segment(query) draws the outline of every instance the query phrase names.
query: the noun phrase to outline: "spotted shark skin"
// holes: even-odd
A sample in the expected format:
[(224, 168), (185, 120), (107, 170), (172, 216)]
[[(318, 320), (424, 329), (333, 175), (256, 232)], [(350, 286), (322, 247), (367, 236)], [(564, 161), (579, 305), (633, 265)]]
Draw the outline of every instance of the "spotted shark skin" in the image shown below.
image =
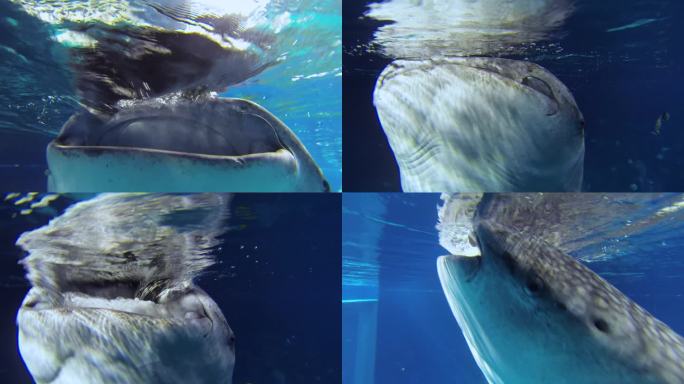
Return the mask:
[(437, 265), (439, 277), (447, 299), (478, 365), (490, 383), (648, 383), (669, 384), (684, 383), (684, 339), (627, 297), (616, 288), (560, 249), (524, 230), (498, 224), (492, 217), (481, 219), (473, 217), (474, 233), (473, 238), (480, 251), (480, 256), (468, 257), (451, 255), (438, 258)]

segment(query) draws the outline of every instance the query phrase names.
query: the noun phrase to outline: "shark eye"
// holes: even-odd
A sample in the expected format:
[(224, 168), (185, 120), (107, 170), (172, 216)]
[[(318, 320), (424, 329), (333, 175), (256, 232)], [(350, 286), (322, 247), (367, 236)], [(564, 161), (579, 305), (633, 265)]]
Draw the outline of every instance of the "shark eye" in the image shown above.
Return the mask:
[(545, 81), (533, 76), (528, 76), (523, 79), (521, 83), (526, 86), (533, 89), (542, 94), (546, 96), (550, 101), (549, 108), (545, 115), (549, 116), (553, 116), (559, 111), (559, 106), (558, 102), (555, 97), (551, 88)]
[(535, 90), (543, 94), (549, 98), (555, 101), (554, 95), (550, 86), (544, 81), (536, 77), (532, 76), (527, 76), (522, 80), (522, 84)]
[(37, 297), (32, 297), (31, 299), (26, 301), (24, 304), (25, 307), (30, 308), (34, 308), (39, 302), (39, 301)]
[(607, 322), (603, 319), (599, 318), (595, 318), (593, 321), (593, 325), (594, 325), (596, 329), (604, 333), (608, 333), (610, 332), (610, 328)]
[(539, 277), (535, 276), (529, 276), (526, 282), (525, 288), (526, 292), (527, 292), (532, 295), (537, 295), (542, 292), (543, 286), (543, 282)]

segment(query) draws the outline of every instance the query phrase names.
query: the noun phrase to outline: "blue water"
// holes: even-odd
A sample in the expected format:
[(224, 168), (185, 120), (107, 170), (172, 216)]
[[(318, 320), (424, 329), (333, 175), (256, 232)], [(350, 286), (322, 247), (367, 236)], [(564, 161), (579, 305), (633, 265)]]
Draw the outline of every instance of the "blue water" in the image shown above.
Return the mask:
[[(557, 76), (572, 92), (586, 120), (586, 152), (583, 191), (684, 191), (684, 125), (681, 111), (684, 104), (684, 55), (681, 49), (680, 36), (684, 35), (684, 3), (677, 0), (577, 0), (575, 11), (552, 36), (525, 47), (515, 54), (498, 52), (494, 56), (531, 61), (544, 66)], [(372, 1), (354, 0), (343, 3), (344, 33), (344, 134), (345, 152), (351, 154), (344, 157), (344, 191), (400, 191), (398, 168), (373, 106), (372, 94), (378, 75), (393, 60), (373, 50), (372, 37), (379, 27), (389, 23), (362, 17)], [(661, 135), (652, 135), (657, 117), (668, 111), (672, 119), (662, 125)]]
[[(230, 229), (222, 236), (223, 244), (216, 251), (217, 264), (196, 281), (218, 304), (236, 336), (236, 361), (233, 384), (262, 383), (286, 384), (291, 383), (340, 383), (340, 264), (340, 194), (239, 194), (233, 199), (227, 224)], [(29, 287), (22, 267), (16, 263), (23, 256), (14, 243), (18, 235), (41, 226), (73, 202), (72, 195), (51, 202), (49, 209), (37, 209), (27, 216), (19, 213), (31, 203), (15, 206), (16, 199), (0, 203), (0, 294), (3, 304), (0, 319), (0, 335), (3, 341), (0, 351), (0, 377), (7, 383), (30, 383), (30, 379), (17, 351), (15, 316), (22, 300)]]
[[(420, 383), (485, 383), (443, 294), (438, 278), (435, 263), (438, 256), (448, 254), (438, 243), (436, 207), (441, 204), (438, 194), (382, 194), (348, 193), (343, 195), (343, 380), (344, 384), (373, 383), (383, 384)], [(679, 210), (663, 220), (625, 237), (614, 238), (607, 232), (590, 234), (603, 239), (591, 247), (586, 247), (576, 256), (590, 260), (588, 266), (678, 333), (684, 333), (684, 258), (684, 212)], [(656, 212), (665, 206), (663, 200), (643, 196), (636, 204), (638, 209), (610, 230), (617, 230), (634, 222), (657, 218)], [(602, 258), (591, 258), (590, 253), (601, 254)]]
[[(268, 60), (279, 58), (279, 63), (241, 84), (228, 88), (222, 96), (247, 98), (265, 107), (294, 131), (319, 165), (334, 191), (341, 190), (342, 145), (341, 132), (341, 0), (314, 1), (268, 1), (263, 15), (266, 26), (278, 20), (288, 20), (287, 26), (276, 33), (276, 39), (269, 47)], [(0, 0), (0, 97), (0, 176), (5, 190), (46, 190), (45, 172), (47, 168), (44, 154), (47, 143), (57, 135), (61, 127), (78, 107), (69, 60), (70, 52), (66, 45), (55, 41), (59, 35), (59, 25), (47, 23), (26, 13), (18, 4), (32, 2)], [(78, 4), (78, 0), (51, 3)], [(143, 9), (142, 1), (131, 0)]]

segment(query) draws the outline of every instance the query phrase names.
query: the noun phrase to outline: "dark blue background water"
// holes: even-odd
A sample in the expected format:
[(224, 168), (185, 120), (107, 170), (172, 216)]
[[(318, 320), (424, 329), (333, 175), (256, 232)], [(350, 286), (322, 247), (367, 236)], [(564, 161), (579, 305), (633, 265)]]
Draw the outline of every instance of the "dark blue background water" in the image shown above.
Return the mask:
[[(340, 258), (340, 194), (258, 194), (250, 195), (240, 194), (233, 199), (229, 224), (233, 229), (223, 236), (224, 242), (217, 257), (219, 263), (199, 279), (198, 283), (219, 305), (236, 335), (236, 362), (233, 384), (340, 383), (340, 289), (341, 285)], [(26, 383), (31, 382), (17, 351), (15, 317), (22, 299), (29, 287), (23, 277), (24, 271), (17, 263), (22, 254), (13, 244), (19, 234), (47, 223), (49, 217), (36, 214), (12, 217), (18, 210), (7, 203), (0, 205), (0, 294), (3, 302), (0, 320), (0, 336), (3, 341), (0, 351), (0, 376), (5, 383)], [(53, 204), (59, 210), (69, 203), (64, 197)]]
[[(436, 257), (449, 253), (438, 244), (437, 232), (434, 228), (437, 220), (437, 205), (441, 203), (437, 194), (346, 194), (343, 199), (343, 278), (343, 306), (343, 376), (347, 378), (344, 384), (359, 384), (353, 381), (355, 353), (360, 350), (358, 344), (373, 342), (365, 338), (358, 338), (355, 321), (377, 305), (377, 338), (375, 342), (374, 379), (377, 384), (397, 384), (482, 383), (486, 382), (470, 353), (464, 338), (443, 294), (436, 271)], [(684, 265), (681, 226), (672, 222), (631, 238), (631, 243), (648, 242), (654, 235), (669, 239), (666, 246), (636, 254), (628, 254), (604, 261), (589, 263), (590, 267), (632, 299), (680, 334), (684, 332)], [(377, 288), (368, 287), (375, 283), (369, 278), (365, 287), (357, 276), (363, 276), (364, 268), (378, 270)], [(359, 266), (359, 252), (363, 249), (374, 249), (376, 260), (367, 257), (365, 266)], [(384, 214), (373, 214), (362, 208), (377, 205), (378, 199), (385, 205)], [(363, 235), (360, 231), (368, 233), (377, 231), (381, 234), (375, 239)], [(377, 302), (353, 302), (360, 299), (377, 299)]]
[[(684, 107), (684, 53), (681, 48), (681, 38), (684, 34), (684, 3), (677, 0), (611, 0), (607, 1), (577, 0), (577, 10), (561, 29), (565, 36), (557, 41), (564, 51), (558, 54), (538, 53), (523, 57), (508, 57), (514, 59), (528, 59), (549, 69), (571, 90), (586, 119), (586, 147), (584, 191), (684, 191)], [(391, 60), (367, 52), (358, 46), (368, 44), (380, 22), (361, 17), (370, 2), (356, 0), (343, 2), (344, 34), (343, 121), (344, 163), (343, 188), (347, 191), (400, 191), (398, 169), (372, 103), (372, 93), (377, 76)], [(660, 20), (640, 27), (609, 33), (605, 30), (649, 18)], [(656, 119), (664, 112), (670, 112), (671, 120), (664, 124), (661, 136), (652, 135)]]
[[(56, 49), (56, 45), (51, 42), (49, 29), (41, 22), (23, 12), (18, 6), (4, 0), (0, 4), (0, 59), (0, 79), (4, 80), (0, 88), (0, 184), (2, 191), (45, 191), (47, 186), (45, 173), (47, 168), (45, 157), (45, 148), (61, 126), (77, 108), (77, 103), (70, 97), (75, 97), (66, 63), (66, 52)], [(61, 96), (52, 100), (46, 97), (57, 95)], [(13, 27), (12, 22), (20, 27)]]

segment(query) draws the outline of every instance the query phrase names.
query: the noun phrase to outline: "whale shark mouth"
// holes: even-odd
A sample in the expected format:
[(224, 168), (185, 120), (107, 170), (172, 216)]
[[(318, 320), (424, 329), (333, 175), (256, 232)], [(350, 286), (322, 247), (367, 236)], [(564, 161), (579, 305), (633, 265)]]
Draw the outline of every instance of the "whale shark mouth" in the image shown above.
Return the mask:
[(46, 152), (49, 168), (48, 189), (52, 191), (157, 191), (161, 192), (214, 191), (248, 192), (329, 191), (329, 185), (317, 164), (293, 131), (271, 113), (257, 104), (244, 99), (218, 98), (208, 94), (191, 100), (185, 95), (177, 95), (143, 100), (122, 104), (120, 110), (112, 115), (93, 114), (86, 110), (73, 115), (62, 128), (58, 137), (49, 144)]
[[(208, 318), (208, 314), (200, 300), (193, 299), (193, 295), (199, 295), (195, 288), (174, 288), (168, 287), (169, 279), (162, 279), (146, 284), (142, 287), (140, 281), (114, 281), (73, 282), (64, 284), (62, 292), (57, 294), (37, 295), (29, 294), (23, 304), (23, 308), (35, 310), (51, 310), (63, 308), (73, 309), (77, 308), (106, 309), (134, 314), (151, 316), (161, 309), (155, 309), (156, 306), (163, 306), (175, 302), (179, 304), (177, 310), (186, 310), (182, 315), (187, 318)], [(169, 310), (164, 310), (164, 315)], [(45, 299), (49, 297), (53, 299)]]
[(86, 112), (75, 115), (68, 121), (54, 144), (62, 149), (73, 149), (130, 150), (148, 152), (158, 152), (190, 156), (244, 157), (277, 152), (288, 149), (281, 141), (275, 129), (267, 119), (259, 115), (257, 111), (251, 111), (239, 102), (210, 102), (201, 104), (188, 102), (182, 102), (171, 105), (153, 105), (149, 102), (138, 105), (122, 110), (107, 120)]
[[(218, 377), (230, 384), (235, 357), (235, 337), (216, 305), (200, 288), (190, 286), (180, 287), (163, 292), (155, 301), (120, 296), (134, 293), (127, 281), (103, 287), (86, 283), (79, 287), (85, 292), (68, 291), (54, 297), (41, 287), (33, 287), (27, 295), (17, 315), (19, 348), (27, 366), (37, 382), (72, 382), (84, 371), (99, 377), (103, 369), (126, 360), (125, 368), (118, 369), (117, 374), (123, 377), (139, 375), (145, 377), (158, 375), (172, 369), (175, 375), (189, 375), (187, 382), (218, 382)], [(196, 375), (211, 377), (208, 381), (197, 380)], [(202, 372), (183, 371), (194, 367)], [(94, 378), (91, 382), (108, 382)], [(169, 368), (169, 364), (179, 364), (174, 368)], [(151, 378), (139, 382), (154, 382)], [(134, 380), (123, 380), (120, 382), (138, 382)]]
[[(121, 122), (110, 128), (94, 144), (98, 147), (122, 147), (176, 152), (181, 153), (237, 157), (253, 154), (275, 152), (284, 147), (278, 138), (273, 128), (261, 118), (255, 115), (242, 118), (256, 122), (249, 131), (242, 129), (243, 125), (237, 125), (229, 126), (221, 132), (214, 126), (198, 123), (190, 118), (179, 116), (170, 117), (166, 116), (152, 116), (132, 119)], [(162, 131), (164, 136), (175, 138), (173, 140), (151, 140)], [(186, 126), (191, 126), (193, 130), (189, 136)]]
[[(139, 282), (125, 281), (105, 283), (101, 282), (84, 282), (69, 285), (64, 292), (57, 297), (46, 295), (42, 289), (38, 288), (32, 289), (23, 302), (22, 311), (42, 313), (49, 311), (61, 312), (65, 311), (72, 312), (93, 311), (102, 315), (106, 312), (133, 317), (143, 316), (149, 321), (159, 321), (167, 324), (171, 321), (179, 326), (188, 326), (205, 337), (211, 333), (215, 326), (211, 313), (211, 309), (205, 306), (204, 293), (197, 288), (165, 288), (168, 280), (153, 282), (140, 289)], [(231, 332), (228, 343), (230, 349), (234, 351), (234, 337)]]
[[(475, 57), (463, 58), (434, 59), (418, 64), (430, 68), (444, 64), (459, 66), (472, 72), (495, 77), (509, 84), (541, 96), (549, 104), (546, 116), (553, 116), (559, 112), (561, 103), (572, 98), (567, 89), (563, 86), (548, 72), (529, 62)], [(408, 72), (416, 70), (416, 63), (404, 61), (398, 61), (390, 65), (378, 83), (378, 88), (381, 88), (384, 82), (398, 75), (403, 75)], [(577, 114), (581, 115), (578, 109)]]

